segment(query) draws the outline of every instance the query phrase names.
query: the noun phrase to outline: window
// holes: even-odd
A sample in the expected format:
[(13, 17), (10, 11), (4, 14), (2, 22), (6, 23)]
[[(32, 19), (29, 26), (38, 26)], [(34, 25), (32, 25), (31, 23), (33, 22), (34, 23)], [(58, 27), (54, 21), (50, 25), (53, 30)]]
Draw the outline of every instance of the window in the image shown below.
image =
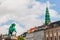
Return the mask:
[(56, 24), (52, 25), (55, 27), (58, 25)]
[(59, 35), (59, 40), (60, 40), (60, 36)]
[(56, 40), (56, 36), (55, 35), (54, 40)]

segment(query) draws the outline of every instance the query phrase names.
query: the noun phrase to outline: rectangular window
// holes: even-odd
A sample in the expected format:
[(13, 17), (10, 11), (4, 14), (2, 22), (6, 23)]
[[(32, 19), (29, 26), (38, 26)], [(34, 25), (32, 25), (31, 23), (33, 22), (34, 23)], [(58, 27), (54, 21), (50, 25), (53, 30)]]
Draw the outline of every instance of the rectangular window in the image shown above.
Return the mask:
[(55, 35), (54, 40), (56, 40), (56, 36)]
[(59, 40), (60, 40), (60, 36), (59, 35)]

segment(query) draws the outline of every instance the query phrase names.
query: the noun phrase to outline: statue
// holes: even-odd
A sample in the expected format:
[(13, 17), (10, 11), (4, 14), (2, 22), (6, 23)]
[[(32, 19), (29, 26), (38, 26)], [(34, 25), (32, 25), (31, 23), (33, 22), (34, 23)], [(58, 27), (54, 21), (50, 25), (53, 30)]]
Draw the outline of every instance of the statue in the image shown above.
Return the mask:
[(8, 33), (8, 36), (11, 37), (13, 32), (16, 32), (15, 26), (17, 25), (14, 23), (10, 26)]

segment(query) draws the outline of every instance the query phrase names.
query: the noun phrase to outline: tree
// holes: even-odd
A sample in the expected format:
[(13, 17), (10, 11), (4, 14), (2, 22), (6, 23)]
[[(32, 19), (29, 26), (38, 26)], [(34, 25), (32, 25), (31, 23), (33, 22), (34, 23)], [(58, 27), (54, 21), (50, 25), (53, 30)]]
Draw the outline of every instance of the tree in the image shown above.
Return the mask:
[(24, 40), (24, 37), (22, 36), (18, 36), (18, 40)]

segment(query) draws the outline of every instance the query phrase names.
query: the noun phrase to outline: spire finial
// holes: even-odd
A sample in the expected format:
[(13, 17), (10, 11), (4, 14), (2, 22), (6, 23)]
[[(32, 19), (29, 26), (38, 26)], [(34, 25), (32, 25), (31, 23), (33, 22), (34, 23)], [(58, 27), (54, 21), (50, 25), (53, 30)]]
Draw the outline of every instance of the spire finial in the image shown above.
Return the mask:
[(48, 0), (46, 3), (46, 9), (48, 6)]

